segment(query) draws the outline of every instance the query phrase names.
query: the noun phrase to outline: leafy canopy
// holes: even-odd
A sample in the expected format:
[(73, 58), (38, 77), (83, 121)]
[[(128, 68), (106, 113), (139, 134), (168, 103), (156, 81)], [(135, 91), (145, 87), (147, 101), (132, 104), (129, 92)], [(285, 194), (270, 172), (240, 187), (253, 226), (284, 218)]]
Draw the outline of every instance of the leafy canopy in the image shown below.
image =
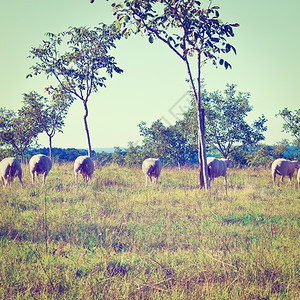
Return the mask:
[(47, 89), (51, 95), (50, 99), (46, 98), (34, 91), (24, 95), (24, 105), (34, 111), (36, 117), (40, 123), (46, 133), (49, 137), (53, 137), (55, 135), (56, 131), (61, 132), (64, 125), (64, 120), (67, 114), (67, 112), (74, 99), (70, 95), (60, 88), (55, 89), (51, 87), (51, 91), (47, 87)]
[[(206, 142), (209, 147), (209, 150), (218, 150), (224, 157), (228, 157), (229, 154), (236, 149), (234, 146), (251, 146), (255, 145), (260, 141), (264, 140), (263, 132), (267, 130), (265, 123), (267, 121), (263, 115), (254, 121), (252, 125), (249, 125), (246, 120), (247, 114), (253, 110), (249, 103), (250, 93), (237, 92), (235, 84), (227, 85), (223, 95), (220, 91), (208, 92), (207, 90), (203, 90), (202, 96), (206, 119)], [(184, 120), (190, 123), (190, 131), (195, 133), (192, 135), (196, 137), (197, 128), (196, 111), (194, 106), (184, 114)], [(193, 143), (197, 143), (195, 139)]]
[(226, 68), (231, 67), (229, 63), (219, 56), (232, 50), (236, 54), (236, 49), (225, 40), (234, 36), (233, 28), (240, 25), (236, 23), (232, 24), (225, 24), (219, 18), (219, 6), (212, 6), (212, 1), (208, 1), (208, 7), (204, 9), (201, 5), (200, 1), (187, 0), (177, 1), (172, 0), (167, 2), (163, 0), (159, 1), (154, 0), (150, 1), (134, 0), (136, 1), (126, 1), (120, 4), (112, 3), (114, 13), (117, 17), (116, 26), (126, 38), (132, 33), (140, 33), (147, 36), (150, 43), (156, 38), (164, 42), (184, 61), (195, 54), (204, 54), (203, 64), (211, 59), (215, 66), (218, 62)]
[(281, 116), (283, 119), (285, 123), (283, 125), (283, 131), (287, 133), (290, 133), (297, 141), (298, 146), (300, 147), (300, 109), (294, 111), (294, 112), (289, 110), (286, 108), (285, 107), (282, 111), (278, 111), (280, 112), (275, 116)]
[(32, 48), (30, 58), (38, 61), (31, 67), (32, 71), (28, 76), (37, 75), (44, 73), (47, 77), (54, 76), (65, 90), (73, 95), (83, 101), (87, 101), (92, 92), (97, 92), (99, 87), (105, 87), (105, 83), (106, 77), (100, 74), (100, 70), (104, 70), (111, 78), (114, 72), (120, 73), (123, 71), (116, 64), (114, 57), (108, 54), (109, 49), (115, 46), (114, 41), (121, 37), (115, 30), (115, 26), (102, 24), (102, 26), (92, 29), (84, 27), (72, 27), (67, 31), (58, 34), (48, 33), (46, 35), (48, 39), (43, 41), (42, 45), (36, 48)]
[(0, 144), (6, 148), (10, 149), (14, 149), (23, 159), (24, 152), (29, 146), (36, 145), (37, 139), (38, 134), (42, 132), (42, 129), (37, 119), (33, 110), (24, 106), (16, 112), (4, 108), (0, 108)]

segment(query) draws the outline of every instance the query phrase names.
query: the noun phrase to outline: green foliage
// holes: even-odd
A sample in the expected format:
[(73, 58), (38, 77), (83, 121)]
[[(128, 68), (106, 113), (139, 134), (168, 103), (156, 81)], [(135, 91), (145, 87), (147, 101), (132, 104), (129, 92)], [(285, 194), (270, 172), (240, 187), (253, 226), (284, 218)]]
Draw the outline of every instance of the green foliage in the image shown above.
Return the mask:
[[(228, 157), (231, 152), (237, 150), (236, 146), (240, 145), (241, 147), (254, 146), (259, 142), (264, 140), (263, 132), (267, 130), (265, 123), (267, 121), (263, 115), (251, 125), (248, 124), (245, 119), (252, 108), (249, 103), (250, 93), (237, 92), (234, 84), (227, 85), (223, 95), (220, 91), (208, 92), (207, 90), (203, 90), (202, 96), (205, 113), (206, 139), (206, 143), (208, 146), (208, 151), (212, 151), (216, 150), (224, 157)], [(193, 140), (190, 142), (196, 145), (197, 141), (195, 137), (197, 130), (197, 114), (196, 109), (193, 105), (184, 115), (184, 121), (188, 123), (189, 129), (192, 132)]]
[(247, 165), (251, 167), (258, 167), (263, 166), (265, 169), (270, 168), (271, 165), (274, 159), (274, 152), (273, 147), (265, 145), (260, 145), (258, 148), (248, 154), (247, 159)]
[(106, 77), (103, 75), (108, 74), (111, 78), (114, 73), (121, 73), (123, 70), (118, 67), (113, 56), (109, 55), (109, 50), (115, 46), (114, 41), (121, 37), (115, 30), (115, 26), (102, 24), (101, 27), (96, 27), (92, 29), (84, 27), (72, 27), (67, 31), (58, 34), (46, 33), (47, 40), (43, 40), (43, 44), (36, 48), (31, 49), (29, 57), (37, 61), (31, 68), (32, 72), (28, 76), (44, 74), (48, 77), (54, 76), (60, 85), (57, 91), (59, 91), (58, 95), (63, 95), (63, 93), (70, 94), (69, 98), (74, 97), (81, 100), (85, 109), (84, 122), (88, 142), (89, 154), (91, 156), (91, 144), (87, 121), (88, 112), (88, 108), (87, 104), (91, 93), (98, 91), (99, 87), (105, 87)]
[(191, 144), (190, 135), (187, 127), (186, 126), (187, 123), (186, 120), (182, 120), (178, 121), (175, 125), (171, 125), (167, 127), (159, 120), (157, 120), (148, 128), (145, 122), (142, 122), (138, 125), (140, 130), (140, 135), (143, 136), (143, 147), (146, 157), (160, 157), (164, 165), (175, 166), (173, 165), (182, 166), (188, 163), (193, 164), (198, 161), (197, 158), (197, 146), (193, 147)]
[(9, 110), (5, 108), (0, 108), (0, 143), (3, 147), (8, 149), (12, 149), (20, 155), (22, 160), (25, 150), (30, 146), (36, 144), (38, 134), (42, 132), (42, 129), (35, 115), (35, 111), (28, 107), (24, 106), (16, 112)]
[[(88, 187), (81, 183), (74, 185), (73, 164), (54, 164), (45, 186), (31, 186), (29, 171), (24, 172), (24, 188), (0, 188), (0, 298), (11, 299), (203, 299), (297, 299), (299, 295), (299, 208), (299, 195), (294, 180), (293, 185), (275, 191), (269, 170), (229, 170), (228, 181), (228, 197), (224, 193), (223, 180), (216, 179), (210, 193), (197, 190), (196, 170), (163, 169), (159, 186), (145, 187), (141, 170), (113, 165), (97, 169)], [(44, 202), (47, 198), (48, 242), (48, 253), (45, 247)]]
[(126, 150), (126, 154), (124, 160), (124, 164), (128, 167), (138, 166), (140, 167), (143, 161), (146, 157), (142, 147), (138, 145), (134, 146), (133, 142), (129, 142), (128, 146)]
[(285, 123), (283, 125), (283, 131), (286, 131), (284, 132), (289, 133), (296, 139), (298, 148), (300, 148), (300, 109), (296, 110), (293, 112), (289, 110), (286, 108), (285, 107), (282, 111), (278, 111), (280, 112), (275, 116), (281, 116), (283, 119)]
[(24, 94), (24, 106), (29, 109), (33, 110), (35, 116), (45, 132), (49, 138), (49, 156), (52, 157), (52, 139), (57, 131), (62, 133), (62, 128), (64, 125), (64, 119), (66, 116), (68, 110), (74, 99), (64, 89), (60, 88), (55, 89), (51, 86), (52, 87), (46, 89), (51, 96), (51, 100), (50, 101), (46, 98), (42, 96), (35, 92), (31, 92), (28, 94)]
[[(209, 61), (212, 61), (213, 65), (223, 65), (226, 69), (232, 66), (220, 56), (232, 50), (236, 54), (236, 50), (232, 45), (227, 42), (227, 39), (234, 36), (233, 28), (239, 26), (239, 24), (226, 24), (219, 19), (219, 6), (212, 6), (212, 1), (208, 1), (208, 8), (202, 8), (200, 1), (190, 0), (177, 1), (163, 0), (162, 1), (150, 0), (146, 1), (136, 0), (131, 1), (127, 0), (119, 4), (113, 3), (112, 5), (114, 14), (117, 19), (115, 23), (116, 28), (126, 39), (132, 33), (136, 34), (140, 33), (147, 36), (150, 43), (154, 43), (154, 39), (158, 39), (171, 49), (186, 65), (189, 79), (191, 84), (197, 110), (198, 128), (198, 152), (200, 165), (199, 172), (200, 186), (209, 189), (208, 171), (206, 164), (205, 139), (204, 141), (205, 130), (202, 105), (201, 92), (201, 67)], [(192, 59), (195, 54), (196, 60)]]
[(111, 154), (111, 159), (113, 163), (119, 165), (119, 166), (123, 166), (125, 163), (125, 158), (124, 160), (125, 153), (126, 152), (119, 147), (114, 147), (114, 151), (112, 155)]
[[(126, 1), (122, 4), (113, 4), (113, 10), (115, 15), (117, 15), (117, 28), (127, 37), (132, 33), (139, 33), (146, 34), (150, 43), (153, 43), (155, 38), (161, 40), (181, 58), (185, 61), (194, 54), (198, 55), (200, 53), (204, 55), (203, 63), (211, 59), (215, 66), (218, 62), (226, 68), (231, 67), (229, 63), (218, 57), (219, 53), (237, 52), (233, 46), (226, 42), (226, 38), (234, 36), (233, 28), (239, 26), (238, 24), (225, 24), (219, 20), (219, 6), (211, 6), (210, 2), (207, 8), (202, 8), (199, 1), (146, 1), (134, 1)], [(135, 27), (131, 26), (134, 22)]]
[(245, 119), (252, 108), (249, 103), (250, 94), (248, 93), (236, 92), (236, 85), (232, 84), (232, 85), (227, 84), (226, 88), (224, 91), (224, 96), (218, 91), (211, 93), (204, 91), (203, 100), (206, 118), (206, 134), (207, 144), (214, 149), (218, 150), (225, 158), (233, 151), (233, 147), (240, 143), (243, 147), (256, 145), (260, 141), (264, 140), (263, 132), (267, 130), (265, 123), (267, 121), (263, 115), (250, 126)]

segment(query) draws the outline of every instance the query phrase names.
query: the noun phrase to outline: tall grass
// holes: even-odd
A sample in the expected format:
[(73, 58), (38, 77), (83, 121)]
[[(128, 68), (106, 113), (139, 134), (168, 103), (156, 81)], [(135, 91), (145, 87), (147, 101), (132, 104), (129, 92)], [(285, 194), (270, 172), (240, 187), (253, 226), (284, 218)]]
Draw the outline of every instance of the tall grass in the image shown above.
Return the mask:
[[(300, 299), (299, 278), (299, 192), (294, 181), (292, 187), (274, 188), (269, 170), (230, 170), (227, 197), (221, 177), (216, 179), (210, 192), (198, 190), (197, 171), (191, 170), (163, 169), (159, 185), (145, 187), (145, 181), (140, 169), (123, 168), (113, 165), (96, 170), (92, 181), (86, 187), (82, 181), (76, 186), (71, 164), (54, 165), (47, 178), (46, 186), (31, 184), (27, 167), (23, 165), (25, 186), (23, 190), (15, 180), (13, 188), (0, 188), (0, 299)], [(45, 215), (45, 202), (47, 210)]]

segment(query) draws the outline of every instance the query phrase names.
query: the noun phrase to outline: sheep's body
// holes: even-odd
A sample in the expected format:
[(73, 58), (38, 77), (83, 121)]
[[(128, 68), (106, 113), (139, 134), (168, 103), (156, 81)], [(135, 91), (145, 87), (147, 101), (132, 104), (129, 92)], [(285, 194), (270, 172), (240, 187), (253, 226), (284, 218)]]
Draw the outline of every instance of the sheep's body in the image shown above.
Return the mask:
[(228, 185), (227, 184), (227, 168), (232, 168), (233, 166), (232, 162), (228, 159), (218, 159), (213, 157), (209, 157), (207, 158), (208, 174), (211, 182), (212, 181), (213, 183), (214, 178), (222, 176), (224, 177), (224, 184)]
[(297, 175), (298, 188), (300, 189), (300, 170), (299, 168)]
[(74, 163), (75, 182), (77, 185), (78, 179), (78, 173), (79, 171), (82, 175), (84, 182), (87, 183), (89, 179), (90, 180), (92, 179), (92, 175), (94, 171), (94, 164), (92, 160), (89, 156), (81, 156), (77, 157)]
[(154, 183), (157, 184), (158, 176), (159, 178), (162, 168), (162, 164), (160, 160), (160, 158), (149, 158), (144, 160), (142, 166), (142, 170), (145, 175), (146, 179), (146, 187), (148, 184), (148, 179), (149, 177), (151, 184), (152, 182), (152, 177), (154, 177)]
[[(276, 184), (276, 175), (280, 175), (281, 177), (281, 182), (284, 183), (284, 181), (283, 181), (285, 176), (289, 176), (289, 181), (291, 185), (291, 180), (295, 171), (295, 169), (298, 169), (299, 167), (299, 161), (291, 161), (284, 159), (276, 159), (272, 164), (272, 176), (274, 184)], [(278, 187), (279, 185), (279, 180), (278, 182)]]
[(30, 170), (30, 172), (32, 176), (32, 182), (34, 185), (35, 177), (36, 174), (37, 178), (37, 182), (38, 180), (38, 176), (39, 174), (43, 174), (43, 184), (45, 184), (46, 177), (51, 169), (52, 167), (52, 163), (51, 159), (47, 156), (42, 154), (37, 154), (32, 157), (29, 162)]
[(16, 158), (12, 157), (7, 157), (9, 158), (4, 158), (0, 163), (0, 176), (4, 187), (8, 184), (11, 185), (13, 184), (14, 177), (18, 176), (20, 182), (22, 186), (23, 185), (22, 178), (22, 170), (21, 166), (19, 162)]

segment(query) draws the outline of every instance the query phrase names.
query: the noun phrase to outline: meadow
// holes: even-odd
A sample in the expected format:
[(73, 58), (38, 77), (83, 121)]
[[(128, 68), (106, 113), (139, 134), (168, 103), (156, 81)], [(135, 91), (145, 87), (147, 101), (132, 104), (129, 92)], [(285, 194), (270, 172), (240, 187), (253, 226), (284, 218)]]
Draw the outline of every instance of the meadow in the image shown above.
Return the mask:
[(73, 164), (54, 165), (47, 178), (45, 187), (41, 184), (33, 186), (30, 181), (28, 166), (23, 165), (24, 188), (15, 178), (13, 188), (0, 188), (0, 299), (300, 299), (299, 248), (300, 221), (299, 216), (300, 192), (297, 188), (295, 177), (292, 186), (274, 188), (269, 169), (229, 169), (227, 196), (221, 178), (216, 178), (210, 192), (198, 189), (197, 169), (163, 169), (157, 185), (145, 187), (145, 180), (140, 168), (128, 168), (111, 165), (96, 169), (92, 180), (86, 187), (80, 176), (79, 185), (74, 185)]

